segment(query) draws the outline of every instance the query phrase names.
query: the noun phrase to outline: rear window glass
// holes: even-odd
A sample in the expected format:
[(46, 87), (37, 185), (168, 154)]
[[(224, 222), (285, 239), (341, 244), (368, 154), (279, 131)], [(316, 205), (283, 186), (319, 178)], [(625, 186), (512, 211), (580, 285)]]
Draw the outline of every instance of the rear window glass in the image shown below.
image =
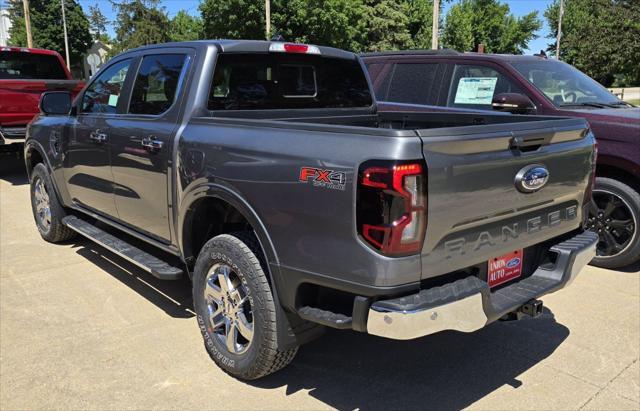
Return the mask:
[(57, 79), (66, 80), (67, 76), (57, 56), (45, 54), (36, 54), (28, 52), (14, 51), (0, 51), (0, 79)]
[(268, 54), (221, 54), (218, 58), (211, 88), (208, 106), (209, 110), (242, 110), (275, 109), (317, 108), (368, 107), (372, 105), (372, 99), (365, 75), (358, 61), (310, 55), (298, 55), (272, 53)]

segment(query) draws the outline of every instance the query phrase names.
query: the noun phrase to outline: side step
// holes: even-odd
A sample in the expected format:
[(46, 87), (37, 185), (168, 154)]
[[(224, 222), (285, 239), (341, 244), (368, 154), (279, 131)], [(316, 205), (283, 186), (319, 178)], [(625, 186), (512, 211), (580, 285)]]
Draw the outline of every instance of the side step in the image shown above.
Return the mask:
[(324, 325), (329, 327), (341, 329), (352, 329), (352, 318), (345, 315), (308, 306), (304, 306), (298, 310), (298, 315), (303, 319)]
[(133, 246), (122, 240), (75, 216), (65, 216), (62, 221), (69, 228), (138, 266), (158, 278), (164, 280), (175, 280), (181, 278), (183, 274), (183, 270), (172, 266), (152, 255), (140, 249)]

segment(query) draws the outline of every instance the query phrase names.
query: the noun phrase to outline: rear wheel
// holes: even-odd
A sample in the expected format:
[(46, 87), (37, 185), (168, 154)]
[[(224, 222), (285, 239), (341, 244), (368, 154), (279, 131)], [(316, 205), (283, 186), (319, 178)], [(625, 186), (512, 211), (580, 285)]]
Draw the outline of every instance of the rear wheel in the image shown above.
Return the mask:
[(632, 188), (622, 182), (608, 178), (597, 177), (586, 227), (598, 234), (600, 240), (597, 246), (597, 254), (590, 264), (605, 268), (619, 268), (632, 264), (640, 259), (640, 236), (637, 225), (640, 220), (640, 194)]
[(63, 208), (59, 203), (48, 172), (44, 164), (38, 163), (31, 172), (30, 187), (31, 200), (32, 210), (36, 224), (41, 237), (47, 241), (55, 243), (71, 239), (77, 234), (64, 225), (62, 221), (66, 214)]
[(289, 350), (280, 350), (277, 345), (276, 306), (267, 277), (260, 263), (260, 251), (253, 233), (243, 232), (216, 236), (204, 245), (198, 257), (193, 277), (193, 287), (194, 305), (207, 351), (218, 366), (228, 373), (238, 378), (249, 380), (256, 379), (272, 373), (288, 365), (297, 352), (297, 347)]

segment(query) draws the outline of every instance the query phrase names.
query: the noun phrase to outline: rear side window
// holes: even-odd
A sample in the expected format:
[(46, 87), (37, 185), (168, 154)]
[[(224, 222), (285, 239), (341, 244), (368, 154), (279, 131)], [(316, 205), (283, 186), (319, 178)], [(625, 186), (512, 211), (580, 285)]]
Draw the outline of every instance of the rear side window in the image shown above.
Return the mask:
[(37, 54), (28, 52), (14, 51), (0, 51), (0, 79), (35, 79), (58, 80), (66, 80), (67, 76), (63, 67), (57, 56), (46, 54)]
[(163, 54), (161, 55), (149, 55), (144, 57), (137, 74), (132, 93), (129, 109), (129, 113), (136, 114), (158, 115), (168, 110), (173, 104), (176, 98), (181, 75), (187, 56), (183, 54)]
[(208, 105), (209, 110), (244, 110), (367, 107), (373, 105), (366, 77), (358, 61), (312, 55), (300, 55), (271, 53), (269, 54), (221, 54), (218, 58), (211, 87)]
[(456, 65), (454, 71), (448, 97), (447, 106), (461, 108), (492, 109), (491, 103), (494, 95), (501, 93), (522, 93), (521, 89), (505, 76), (491, 67), (475, 65)]
[(393, 71), (386, 98), (386, 101), (392, 102), (416, 104), (435, 104), (437, 96), (433, 93), (437, 88), (435, 82), (438, 65), (437, 63), (397, 63)]
[(82, 108), (82, 113), (98, 113), (115, 114), (126, 76), (131, 62), (131, 60), (124, 60), (110, 66), (97, 77), (95, 79), (87, 89), (83, 95)]

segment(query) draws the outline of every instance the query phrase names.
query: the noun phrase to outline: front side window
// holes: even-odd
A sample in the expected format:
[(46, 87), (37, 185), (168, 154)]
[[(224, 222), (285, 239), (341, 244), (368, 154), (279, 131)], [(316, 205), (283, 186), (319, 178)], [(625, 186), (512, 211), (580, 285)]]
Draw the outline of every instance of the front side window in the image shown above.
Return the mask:
[(177, 95), (180, 78), (187, 56), (182, 54), (145, 55), (139, 68), (133, 88), (129, 109), (129, 113), (136, 114), (158, 115), (168, 110), (173, 104)]
[(300, 55), (275, 53), (267, 54), (230, 54), (219, 54), (214, 73), (208, 104), (208, 110), (253, 110), (278, 109), (350, 108), (370, 107), (373, 103), (366, 76), (357, 60), (335, 58), (312, 55)]
[(96, 78), (87, 89), (84, 94), (82, 104), (82, 113), (96, 113), (115, 114), (118, 102), (123, 90), (123, 84), (130, 66), (131, 60), (123, 60), (109, 67)]
[(600, 84), (575, 68), (565, 63), (552, 60), (543, 60), (541, 61), (530, 61), (512, 62), (511, 65), (530, 83), (542, 92), (556, 107), (567, 106), (577, 106), (593, 104), (612, 105), (621, 105), (621, 101)]
[(461, 108), (482, 109), (491, 110), (493, 97), (497, 94), (506, 93), (518, 93), (522, 94), (522, 90), (505, 76), (496, 70), (490, 67), (477, 65), (465, 65), (459, 64), (455, 66), (446, 106)]

